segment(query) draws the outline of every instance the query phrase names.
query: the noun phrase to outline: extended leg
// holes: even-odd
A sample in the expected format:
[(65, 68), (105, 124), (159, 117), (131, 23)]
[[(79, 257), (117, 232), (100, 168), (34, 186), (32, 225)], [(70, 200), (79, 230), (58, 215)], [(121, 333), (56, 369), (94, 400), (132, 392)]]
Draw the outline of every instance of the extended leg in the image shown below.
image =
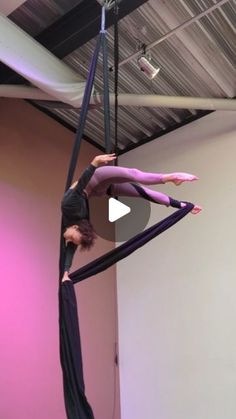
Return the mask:
[[(186, 203), (181, 201), (176, 200), (169, 196), (160, 192), (152, 190), (152, 189), (138, 185), (134, 183), (127, 183), (123, 184), (115, 184), (110, 186), (109, 191), (109, 195), (114, 196), (124, 196), (137, 197), (141, 197), (155, 203), (176, 208), (182, 208), (186, 206)], [(203, 208), (197, 205), (194, 205), (194, 207), (191, 211), (192, 214), (198, 214)]]
[(145, 185), (152, 185), (157, 184), (164, 183), (164, 175), (159, 173), (155, 173), (143, 172), (137, 169), (113, 166), (107, 166), (96, 169), (94, 174), (87, 186), (86, 189), (89, 195), (102, 195), (107, 189), (110, 184), (118, 184), (130, 182), (136, 182), (141, 183)]
[(122, 184), (115, 184), (111, 185), (110, 192), (111, 190), (111, 196), (121, 196), (143, 198), (162, 205), (169, 206), (170, 204), (170, 197), (163, 193), (156, 191), (152, 190), (152, 189), (131, 183), (124, 183)]
[(179, 185), (186, 181), (191, 182), (198, 179), (198, 177), (194, 175), (186, 173), (180, 172), (170, 173), (166, 174), (158, 173), (144, 172), (135, 168), (129, 168), (113, 166), (106, 166), (104, 167), (99, 167), (95, 172), (93, 176), (89, 182), (86, 188), (88, 195), (100, 195), (105, 192), (107, 188), (110, 184), (119, 183), (133, 182), (140, 183), (144, 185), (148, 185), (161, 184), (168, 182), (172, 182), (176, 185)]

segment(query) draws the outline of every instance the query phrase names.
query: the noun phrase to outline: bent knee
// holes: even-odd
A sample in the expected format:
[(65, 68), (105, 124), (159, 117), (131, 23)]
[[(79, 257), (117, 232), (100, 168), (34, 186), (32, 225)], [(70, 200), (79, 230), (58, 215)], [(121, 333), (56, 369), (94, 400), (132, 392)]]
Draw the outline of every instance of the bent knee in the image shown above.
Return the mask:
[(129, 173), (134, 180), (138, 179), (140, 176), (141, 171), (138, 169), (134, 168), (130, 168), (128, 169)]

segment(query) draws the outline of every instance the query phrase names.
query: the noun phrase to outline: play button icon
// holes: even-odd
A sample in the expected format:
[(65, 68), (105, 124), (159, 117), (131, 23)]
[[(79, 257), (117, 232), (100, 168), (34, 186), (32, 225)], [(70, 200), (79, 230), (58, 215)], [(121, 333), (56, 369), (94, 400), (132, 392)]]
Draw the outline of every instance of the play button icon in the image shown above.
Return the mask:
[(145, 199), (134, 197), (118, 196), (118, 199), (113, 197), (96, 197), (91, 196), (89, 200), (90, 216), (90, 220), (94, 228), (97, 235), (103, 239), (115, 242), (125, 242), (141, 232), (146, 228), (150, 217), (151, 209), (151, 203)]
[(108, 218), (110, 222), (114, 222), (123, 217), (131, 212), (131, 208), (116, 199), (112, 198), (109, 199), (108, 214)]

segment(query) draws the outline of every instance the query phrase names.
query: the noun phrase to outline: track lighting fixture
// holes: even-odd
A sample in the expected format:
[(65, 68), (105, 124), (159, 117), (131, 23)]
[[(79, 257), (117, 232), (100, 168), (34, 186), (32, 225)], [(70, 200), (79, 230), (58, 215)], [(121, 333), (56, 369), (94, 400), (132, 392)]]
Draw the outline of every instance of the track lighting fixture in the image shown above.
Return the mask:
[(155, 67), (151, 62), (146, 56), (147, 55), (142, 55), (142, 56), (138, 58), (138, 63), (140, 70), (144, 72), (147, 77), (152, 80), (153, 79), (156, 77), (160, 70), (160, 68), (159, 67)]

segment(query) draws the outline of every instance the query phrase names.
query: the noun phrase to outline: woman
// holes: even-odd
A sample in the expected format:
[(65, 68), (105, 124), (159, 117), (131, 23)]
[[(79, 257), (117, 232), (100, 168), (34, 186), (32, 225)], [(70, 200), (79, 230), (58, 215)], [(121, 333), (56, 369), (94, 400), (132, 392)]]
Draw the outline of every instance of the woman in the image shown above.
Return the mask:
[[(116, 159), (115, 154), (108, 154), (96, 156), (85, 170), (79, 180), (73, 184), (65, 194), (63, 198), (61, 207), (62, 212), (63, 235), (66, 245), (66, 254), (63, 281), (69, 279), (68, 275), (72, 262), (73, 256), (78, 246), (80, 246), (80, 250), (89, 250), (94, 244), (96, 237), (93, 227), (90, 222), (89, 207), (88, 200), (90, 196), (118, 196), (141, 197), (162, 205), (178, 208), (183, 208), (186, 204), (176, 200), (164, 194), (139, 185), (139, 184), (146, 185), (164, 184), (170, 182), (179, 185), (186, 181), (192, 182), (198, 179), (198, 177), (188, 173), (178, 172), (166, 174), (162, 174), (143, 172), (137, 169), (113, 166), (103, 166)], [(195, 214), (199, 213), (202, 208), (196, 204), (191, 212)]]

